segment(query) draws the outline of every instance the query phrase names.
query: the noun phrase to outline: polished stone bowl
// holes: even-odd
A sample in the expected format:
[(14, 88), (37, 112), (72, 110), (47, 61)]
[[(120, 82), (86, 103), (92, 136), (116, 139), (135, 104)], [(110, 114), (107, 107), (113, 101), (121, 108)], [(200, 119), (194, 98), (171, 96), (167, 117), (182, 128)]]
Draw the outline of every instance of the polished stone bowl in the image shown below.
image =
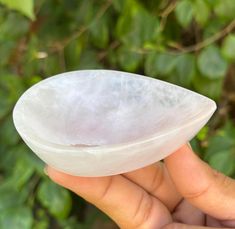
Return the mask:
[(60, 74), (42, 81), (27, 90), (18, 101), (14, 109), (13, 116), (15, 127), (25, 142), (44, 162), (57, 169), (66, 173), (81, 176), (102, 176), (118, 174), (137, 169), (151, 164), (164, 158), (185, 143), (192, 139), (199, 130), (205, 125), (216, 109), (215, 102), (206, 97), (181, 87), (158, 80), (140, 75), (117, 71), (107, 70), (83, 70)]

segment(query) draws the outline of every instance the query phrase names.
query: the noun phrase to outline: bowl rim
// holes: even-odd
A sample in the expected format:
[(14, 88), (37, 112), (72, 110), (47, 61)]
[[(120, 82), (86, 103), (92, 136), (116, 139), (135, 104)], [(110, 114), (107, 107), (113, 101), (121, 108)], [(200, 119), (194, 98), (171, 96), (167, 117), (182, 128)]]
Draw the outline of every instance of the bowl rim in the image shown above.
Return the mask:
[[(100, 69), (90, 69), (88, 70), (83, 70), (71, 71), (55, 75), (51, 77), (45, 79), (39, 82), (32, 86), (24, 92), (16, 103), (13, 110), (13, 120), (15, 127), (17, 131), (23, 139), (32, 144), (40, 148), (52, 150), (59, 153), (65, 152), (69, 152), (86, 151), (90, 152), (103, 150), (108, 151), (126, 148), (136, 145), (138, 145), (157, 140), (178, 131), (180, 131), (198, 122), (199, 123), (205, 119), (205, 123), (208, 121), (215, 111), (217, 107), (215, 101), (205, 96), (185, 88), (174, 84), (157, 79), (138, 74), (121, 71), (114, 70)], [(177, 128), (173, 129), (169, 131), (164, 131), (159, 134), (153, 134), (149, 135), (130, 141), (113, 144), (101, 145), (94, 146), (94, 145), (83, 146), (69, 145), (64, 145), (50, 142), (43, 139), (37, 136), (37, 140), (32, 138), (31, 138), (22, 131), (17, 122), (16, 119), (17, 108), (20, 104), (22, 99), (27, 95), (28, 91), (32, 90), (40, 84), (45, 83), (59, 77), (63, 77), (72, 73), (74, 74), (78, 72), (82, 73), (83, 72), (114, 72), (119, 74), (123, 74), (130, 75), (134, 77), (139, 77), (150, 80), (157, 81), (166, 85), (174, 86), (187, 91), (203, 98), (208, 101), (208, 109), (205, 113), (205, 110), (199, 112), (194, 116), (197, 117), (190, 122), (187, 122)]]

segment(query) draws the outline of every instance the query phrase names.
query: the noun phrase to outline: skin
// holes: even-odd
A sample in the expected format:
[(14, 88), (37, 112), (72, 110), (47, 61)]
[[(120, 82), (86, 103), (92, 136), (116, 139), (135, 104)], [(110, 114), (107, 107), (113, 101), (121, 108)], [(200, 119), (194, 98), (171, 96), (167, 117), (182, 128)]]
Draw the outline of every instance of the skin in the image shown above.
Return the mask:
[(138, 170), (119, 175), (104, 177), (83, 177), (73, 176), (57, 171), (50, 167), (46, 167), (46, 172), (51, 179), (58, 184), (70, 190), (96, 206), (108, 215), (123, 229), (199, 229), (208, 228), (235, 228), (235, 181), (214, 170), (196, 156), (188, 145), (187, 144), (166, 158), (163, 163), (159, 162)]

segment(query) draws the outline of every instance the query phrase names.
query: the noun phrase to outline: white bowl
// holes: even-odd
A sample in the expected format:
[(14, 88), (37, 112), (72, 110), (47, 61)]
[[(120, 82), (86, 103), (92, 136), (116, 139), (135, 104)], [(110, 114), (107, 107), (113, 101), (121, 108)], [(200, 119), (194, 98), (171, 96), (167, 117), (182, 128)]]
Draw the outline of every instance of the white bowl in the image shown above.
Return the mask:
[(21, 97), (14, 108), (13, 115), (15, 127), (25, 142), (44, 162), (57, 169), (66, 173), (82, 176), (102, 176), (118, 174), (137, 169), (151, 164), (164, 158), (185, 143), (192, 139), (199, 130), (204, 126), (216, 109), (215, 102), (206, 97), (181, 87), (158, 80), (135, 74), (109, 70), (85, 70), (65, 73), (43, 80), (26, 91)]

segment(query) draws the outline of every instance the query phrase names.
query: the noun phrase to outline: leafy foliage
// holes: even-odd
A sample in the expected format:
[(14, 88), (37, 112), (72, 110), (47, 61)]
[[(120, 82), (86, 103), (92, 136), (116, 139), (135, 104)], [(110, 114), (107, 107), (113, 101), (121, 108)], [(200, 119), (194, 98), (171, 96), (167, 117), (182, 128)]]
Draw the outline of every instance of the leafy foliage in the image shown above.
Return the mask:
[(221, 49), (224, 56), (228, 61), (234, 61), (235, 59), (235, 35), (231, 35), (233, 34), (229, 35), (224, 39), (222, 49)]
[(3, 211), (3, 212), (0, 216), (0, 227), (3, 229), (11, 228), (14, 229), (23, 228), (28, 229), (32, 228), (33, 219), (31, 209), (27, 207), (22, 207), (20, 208), (13, 208)]
[(200, 54), (198, 58), (198, 67), (202, 74), (211, 79), (215, 79), (220, 78), (225, 76), (227, 69), (227, 63), (221, 56), (219, 48), (215, 46), (210, 46), (206, 48), (200, 53)]
[(68, 216), (69, 213), (71, 209), (71, 197), (68, 191), (51, 182), (47, 180), (43, 180), (38, 189), (38, 198), (44, 207), (48, 208), (48, 211), (54, 216), (59, 219), (63, 219)]
[(178, 3), (175, 11), (176, 13), (176, 17), (178, 21), (183, 27), (187, 27), (191, 22), (193, 18), (193, 3), (191, 1), (187, 0), (183, 0)]
[(19, 1), (15, 0), (0, 0), (0, 4), (1, 3), (5, 5), (11, 9), (13, 9), (18, 11), (25, 15), (31, 19), (34, 19), (33, 6), (33, 0), (23, 0)]
[[(218, 110), (208, 125), (193, 139), (192, 144), (201, 157), (215, 168), (230, 176), (235, 178), (235, 168), (234, 164), (235, 156), (235, 128), (234, 124), (235, 106), (234, 98), (235, 84), (234, 76), (235, 72), (235, 22), (234, 18), (235, 0), (179, 0), (175, 1), (165, 0), (154, 1), (134, 0), (66, 1), (22, 0), (0, 0), (0, 133), (0, 228), (33, 228), (37, 229), (58, 228), (74, 229), (79, 228), (103, 228), (107, 221), (101, 213), (70, 192), (50, 182), (43, 173), (44, 164), (25, 145), (17, 134), (14, 128), (11, 115), (14, 105), (19, 97), (26, 89), (44, 78), (61, 72), (89, 68), (103, 68), (123, 70), (147, 75), (180, 85), (210, 97), (218, 103)], [(101, 218), (103, 225), (97, 223)]]

